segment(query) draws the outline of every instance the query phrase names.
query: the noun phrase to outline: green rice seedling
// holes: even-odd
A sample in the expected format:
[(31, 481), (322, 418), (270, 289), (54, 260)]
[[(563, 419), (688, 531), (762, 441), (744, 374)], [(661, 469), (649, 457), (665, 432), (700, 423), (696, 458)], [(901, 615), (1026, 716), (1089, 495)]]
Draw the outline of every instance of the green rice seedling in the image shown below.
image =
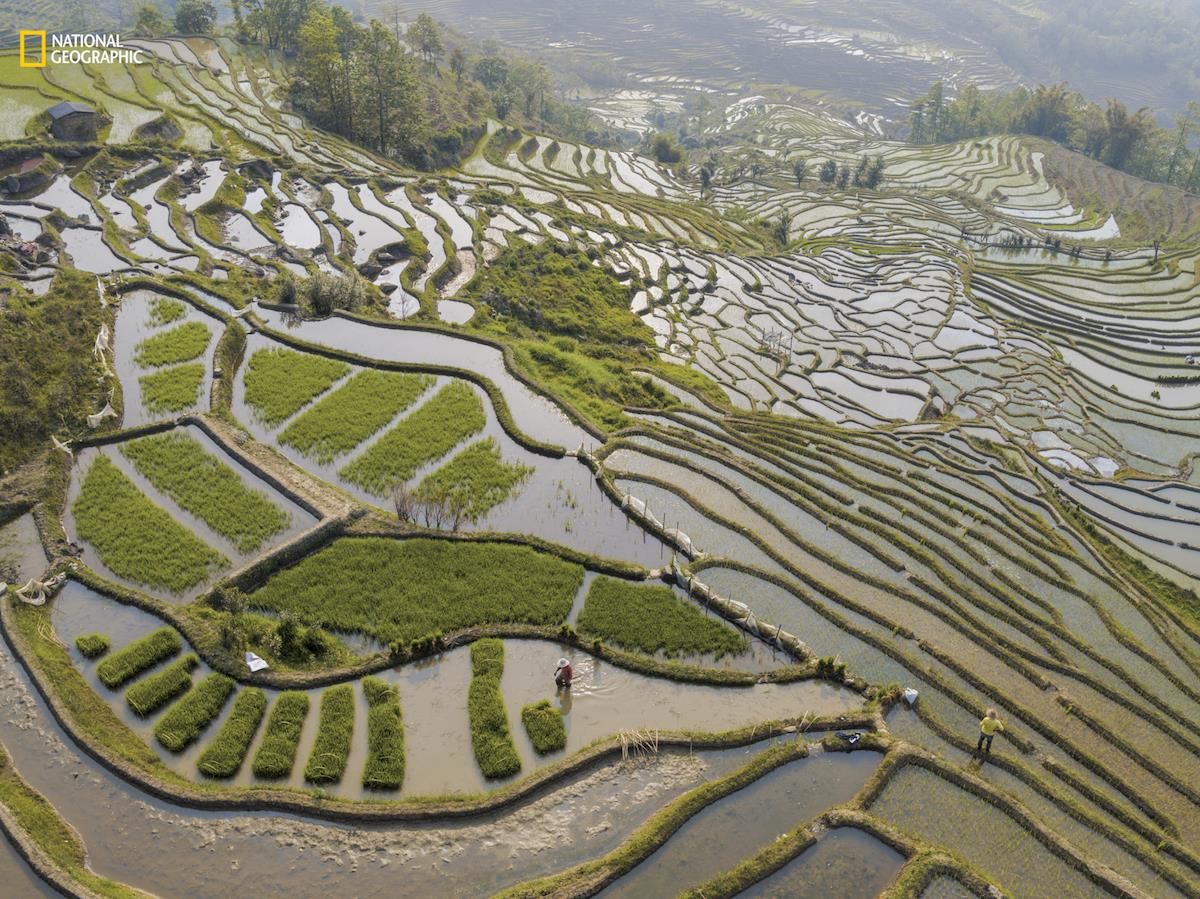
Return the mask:
[(486, 638), (475, 641), (471, 646), (472, 676), (493, 676), (498, 679), (502, 676), (504, 668), (504, 646), (502, 640), (495, 638)]
[(85, 658), (94, 659), (106, 654), (111, 646), (111, 639), (103, 634), (93, 633), (78, 636), (75, 641), (76, 647)]
[(285, 691), (278, 696), (269, 715), (265, 734), (252, 762), (252, 770), (255, 776), (266, 779), (279, 779), (288, 777), (292, 770), (304, 722), (309, 710), (310, 701), (306, 693), (295, 691)]
[(487, 421), (482, 403), (472, 388), (463, 381), (455, 381), (440, 390), (434, 397), (401, 421), (361, 455), (340, 470), (340, 476), (377, 496), (385, 496), (395, 487), (409, 480), (422, 465), (442, 457), (461, 441), (482, 430)]
[(544, 699), (538, 702), (524, 706), (522, 710), (522, 721), (535, 750), (540, 754), (546, 754), (566, 748), (566, 731), (562, 712), (548, 700)]
[(250, 606), (281, 613), (291, 611), (306, 625), (371, 635), (384, 643), (408, 643), (438, 632), (445, 633), (489, 623), (522, 623), (557, 626), (566, 618), (583, 578), (583, 567), (523, 546), (495, 543), (470, 543), (432, 539), (342, 538), (276, 575), (249, 597)]
[(245, 379), (245, 400), (260, 421), (269, 426), (277, 425), (295, 413), (325, 391), (351, 369), (347, 364), (320, 356), (283, 349), (260, 349), (249, 357)]
[(404, 780), (405, 762), (404, 729), (398, 688), (379, 678), (367, 676), (362, 683), (367, 702), (368, 754), (362, 777), (363, 787), (370, 789), (395, 790), (400, 788)]
[(155, 737), (161, 745), (173, 752), (180, 752), (197, 739), (202, 732), (219, 714), (226, 701), (236, 688), (236, 684), (231, 678), (219, 673), (212, 673), (193, 687), (180, 699), (167, 709), (154, 728)]
[(212, 333), (204, 323), (197, 321), (184, 323), (170, 330), (148, 338), (138, 345), (134, 358), (140, 367), (156, 367), (190, 361), (202, 355), (211, 341)]
[(471, 647), (472, 679), (469, 686), (468, 709), (473, 750), (484, 776), (491, 779), (510, 777), (520, 771), (521, 765), (509, 728), (500, 682), (504, 665), (504, 649), (502, 641), (492, 638), (475, 641)]
[(139, 382), (141, 389), (142, 403), (148, 413), (155, 415), (165, 412), (180, 412), (197, 406), (204, 375), (204, 366), (200, 363), (189, 363), (171, 367), (140, 377)]
[(153, 326), (158, 327), (175, 322), (184, 317), (186, 310), (185, 304), (179, 300), (162, 297), (157, 299), (152, 303), (150, 308), (149, 323)]
[(352, 686), (347, 684), (327, 688), (322, 695), (318, 731), (305, 770), (305, 780), (311, 783), (332, 783), (340, 781), (345, 769), (353, 737), (355, 710), (355, 700)]
[(182, 647), (182, 642), (177, 632), (169, 627), (164, 627), (131, 642), (102, 660), (97, 667), (97, 674), (102, 683), (110, 689), (115, 689), (162, 661), (178, 653)]
[(746, 652), (748, 641), (732, 627), (719, 619), (709, 617), (664, 586), (647, 586), (602, 576), (593, 581), (577, 621), (579, 631), (625, 648), (653, 654), (661, 651), (670, 656), (682, 654), (699, 655), (711, 652), (718, 657)]
[(140, 717), (146, 717), (165, 705), (188, 689), (192, 682), (192, 672), (198, 664), (198, 657), (193, 653), (189, 653), (160, 671), (137, 682), (126, 690), (125, 697), (130, 708)]
[(338, 456), (345, 454), (391, 422), (399, 412), (411, 405), (434, 382), (431, 377), (368, 369), (360, 372), (335, 391), (319, 401), (290, 424), (278, 437), (281, 442), (322, 463), (328, 463)]
[(203, 448), (199, 442), (183, 433), (169, 433), (124, 443), (120, 450), (154, 486), (168, 495), (182, 507), (204, 521), (218, 533), (234, 542), (243, 553), (255, 550), (270, 536), (286, 528), (290, 520), (288, 514), (273, 503), (261, 492), (249, 488), (233, 470)]
[(205, 775), (216, 778), (229, 778), (236, 775), (242, 764), (265, 713), (267, 702), (265, 692), (257, 688), (246, 688), (239, 693), (229, 716), (217, 734), (204, 750), (198, 761), (198, 768)]
[(473, 752), (485, 777), (490, 779), (507, 778), (521, 771), (521, 764), (509, 729), (499, 675), (486, 673), (473, 676), (469, 686), (468, 709)]
[(488, 438), (472, 444), (458, 454), (450, 461), (425, 477), (419, 486), (418, 493), (421, 497), (438, 503), (447, 502), (453, 507), (462, 509), (467, 518), (476, 521), (494, 507), (517, 493), (521, 484), (532, 474), (533, 468), (519, 464), (506, 464), (501, 459), (498, 447), (494, 439)]
[(73, 507), (79, 537), (94, 546), (103, 564), (119, 577), (178, 593), (205, 580), (213, 569), (227, 564), (227, 560), (178, 523), (166, 512), (148, 500), (135, 485), (105, 455), (98, 455), (89, 470)]

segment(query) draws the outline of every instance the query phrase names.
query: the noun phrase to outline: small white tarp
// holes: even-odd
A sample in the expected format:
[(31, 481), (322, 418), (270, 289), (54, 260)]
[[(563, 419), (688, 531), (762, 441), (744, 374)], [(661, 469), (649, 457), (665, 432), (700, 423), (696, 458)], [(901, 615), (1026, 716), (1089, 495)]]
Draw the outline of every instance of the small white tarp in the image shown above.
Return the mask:
[(245, 652), (245, 661), (251, 673), (255, 673), (269, 668), (268, 663), (253, 652)]

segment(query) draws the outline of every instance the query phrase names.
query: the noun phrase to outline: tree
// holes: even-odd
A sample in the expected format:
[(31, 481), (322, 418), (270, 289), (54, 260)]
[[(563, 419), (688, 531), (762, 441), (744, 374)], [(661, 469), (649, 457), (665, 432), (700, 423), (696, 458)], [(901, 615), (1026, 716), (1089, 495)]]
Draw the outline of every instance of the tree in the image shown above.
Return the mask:
[(836, 186), (843, 189), (847, 187), (850, 181), (851, 174), (848, 166), (843, 165), (838, 169), (836, 179)]
[(509, 67), (508, 83), (524, 98), (526, 117), (534, 117), (534, 100), (539, 101), (538, 117), (540, 118), (544, 107), (544, 94), (553, 84), (547, 69), (539, 63), (520, 63)]
[(212, 32), (216, 22), (216, 8), (210, 0), (178, 0), (176, 5), (175, 22), (175, 27), (178, 32), (185, 34), (208, 34)]
[(876, 189), (882, 181), (885, 164), (884, 158), (880, 155), (873, 157), (867, 169), (864, 179), (865, 186), (870, 189)]
[(833, 184), (837, 177), (838, 169), (836, 162), (830, 158), (822, 164), (819, 170), (819, 178), (822, 183), (829, 184)]
[(712, 181), (712, 171), (707, 164), (699, 166), (699, 174), (701, 182), (701, 191), (702, 195), (710, 190)]
[(335, 131), (340, 131), (339, 125), (341, 121), (337, 91), (342, 60), (338, 47), (337, 34), (332, 18), (324, 12), (313, 10), (299, 31), (298, 42), (300, 76), (307, 90), (316, 101), (308, 107), (317, 124)]
[(675, 142), (673, 136), (664, 132), (659, 132), (652, 137), (650, 144), (650, 153), (659, 163), (668, 164), (675, 164), (681, 162), (683, 157), (683, 151)]
[(467, 67), (467, 57), (463, 50), (459, 47), (455, 47), (451, 54), (450, 61), (450, 66), (452, 71), (456, 78), (456, 82), (460, 84)]
[(773, 234), (776, 240), (781, 247), (786, 247), (790, 239), (790, 227), (792, 219), (791, 215), (787, 211), (782, 211), (774, 223)]
[(405, 35), (406, 39), (415, 52), (424, 59), (431, 72), (437, 72), (437, 60), (442, 54), (444, 50), (439, 31), (433, 18), (428, 13), (421, 13), (416, 20), (409, 28)]
[(420, 83), (409, 59), (402, 52), (393, 34), (376, 20), (362, 34), (359, 51), (355, 56), (355, 81), (363, 109), (370, 121), (362, 124), (367, 142), (382, 154), (397, 150), (413, 150), (420, 137), (421, 124)]
[(807, 162), (803, 159), (799, 159), (793, 162), (792, 171), (798, 186), (802, 185), (807, 176)]
[(869, 158), (864, 155), (859, 158), (853, 177), (853, 182), (854, 186), (859, 187), (865, 186), (869, 162)]
[(154, 37), (165, 33), (167, 29), (167, 23), (159, 9), (152, 5), (144, 5), (137, 10), (132, 28), (134, 35), (138, 37)]
[(1121, 100), (1109, 98), (1105, 112), (1105, 144), (1102, 158), (1105, 163), (1115, 168), (1122, 169), (1140, 143), (1144, 141), (1153, 127), (1150, 110), (1144, 106), (1131, 116)]
[(474, 77), (490, 90), (496, 90), (507, 82), (509, 69), (508, 64), (504, 59), (497, 56), (485, 56), (476, 63), (474, 70)]
[(1064, 140), (1069, 130), (1071, 117), (1070, 95), (1065, 82), (1053, 85), (1040, 84), (1029, 96), (1019, 116), (1018, 128), (1027, 133), (1058, 141)]

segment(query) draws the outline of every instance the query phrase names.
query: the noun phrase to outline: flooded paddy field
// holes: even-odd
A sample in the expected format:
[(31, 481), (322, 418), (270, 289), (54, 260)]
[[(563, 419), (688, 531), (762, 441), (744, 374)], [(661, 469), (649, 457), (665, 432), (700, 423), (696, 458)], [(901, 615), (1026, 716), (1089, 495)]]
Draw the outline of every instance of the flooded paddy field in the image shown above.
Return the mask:
[[(337, 895), (876, 896), (898, 885), (922, 897), (982, 896), (990, 883), (1017, 896), (1196, 895), (1200, 888), (1200, 561), (1196, 341), (1200, 296), (1195, 243), (1175, 230), (1152, 244), (1140, 217), (1064, 176), (1045, 144), (1010, 134), (923, 145), (904, 138), (909, 105), (935, 77), (1003, 86), (1018, 78), (997, 56), (923, 17), (917, 38), (886, 3), (870, 29), (845, 11), (718, 5), (528, 15), (527, 4), (417, 3), (477, 36), (613, 62), (614, 81), (577, 97), (612, 134), (544, 133), (484, 115), (453, 162), (425, 173), (307, 125), (290, 92), (289, 58), (230, 38), (138, 38), (150, 61), (46, 76), (0, 53), (0, 128), (11, 142), (38, 132), (46, 96), (79, 97), (111, 121), (82, 155), (16, 154), (0, 212), (10, 229), (0, 295), (7, 324), (64, 302), (64, 274), (96, 297), (70, 350), (88, 398), (56, 395), (26, 456), (0, 456), (0, 745), (0, 810), (14, 812), (17, 785), (42, 796), (79, 853), (30, 864), (5, 842), (0, 875), (20, 895), (49, 895), (46, 876), (115, 896), (122, 884), (158, 896)], [(649, 156), (643, 138), (679, 125), (716, 159), (706, 180), (699, 148), (677, 165)], [(819, 183), (816, 168), (880, 159), (879, 188)], [(971, 754), (987, 708), (1005, 723), (986, 761)], [(180, 131), (157, 147), (141, 128), (163, 115)], [(352, 287), (352, 299), (326, 304), (320, 284)], [(550, 300), (538, 292), (562, 264), (570, 273)]]

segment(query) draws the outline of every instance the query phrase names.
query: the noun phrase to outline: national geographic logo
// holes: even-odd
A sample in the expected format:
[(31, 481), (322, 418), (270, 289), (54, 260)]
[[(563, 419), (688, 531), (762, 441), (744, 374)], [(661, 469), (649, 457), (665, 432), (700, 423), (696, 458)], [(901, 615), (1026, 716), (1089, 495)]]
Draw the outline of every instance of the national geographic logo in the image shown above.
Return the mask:
[(145, 52), (141, 48), (124, 46), (118, 33), (55, 33), (48, 36), (46, 30), (21, 30), (19, 34), (19, 65), (26, 68), (43, 68), (50, 64), (142, 64)]

